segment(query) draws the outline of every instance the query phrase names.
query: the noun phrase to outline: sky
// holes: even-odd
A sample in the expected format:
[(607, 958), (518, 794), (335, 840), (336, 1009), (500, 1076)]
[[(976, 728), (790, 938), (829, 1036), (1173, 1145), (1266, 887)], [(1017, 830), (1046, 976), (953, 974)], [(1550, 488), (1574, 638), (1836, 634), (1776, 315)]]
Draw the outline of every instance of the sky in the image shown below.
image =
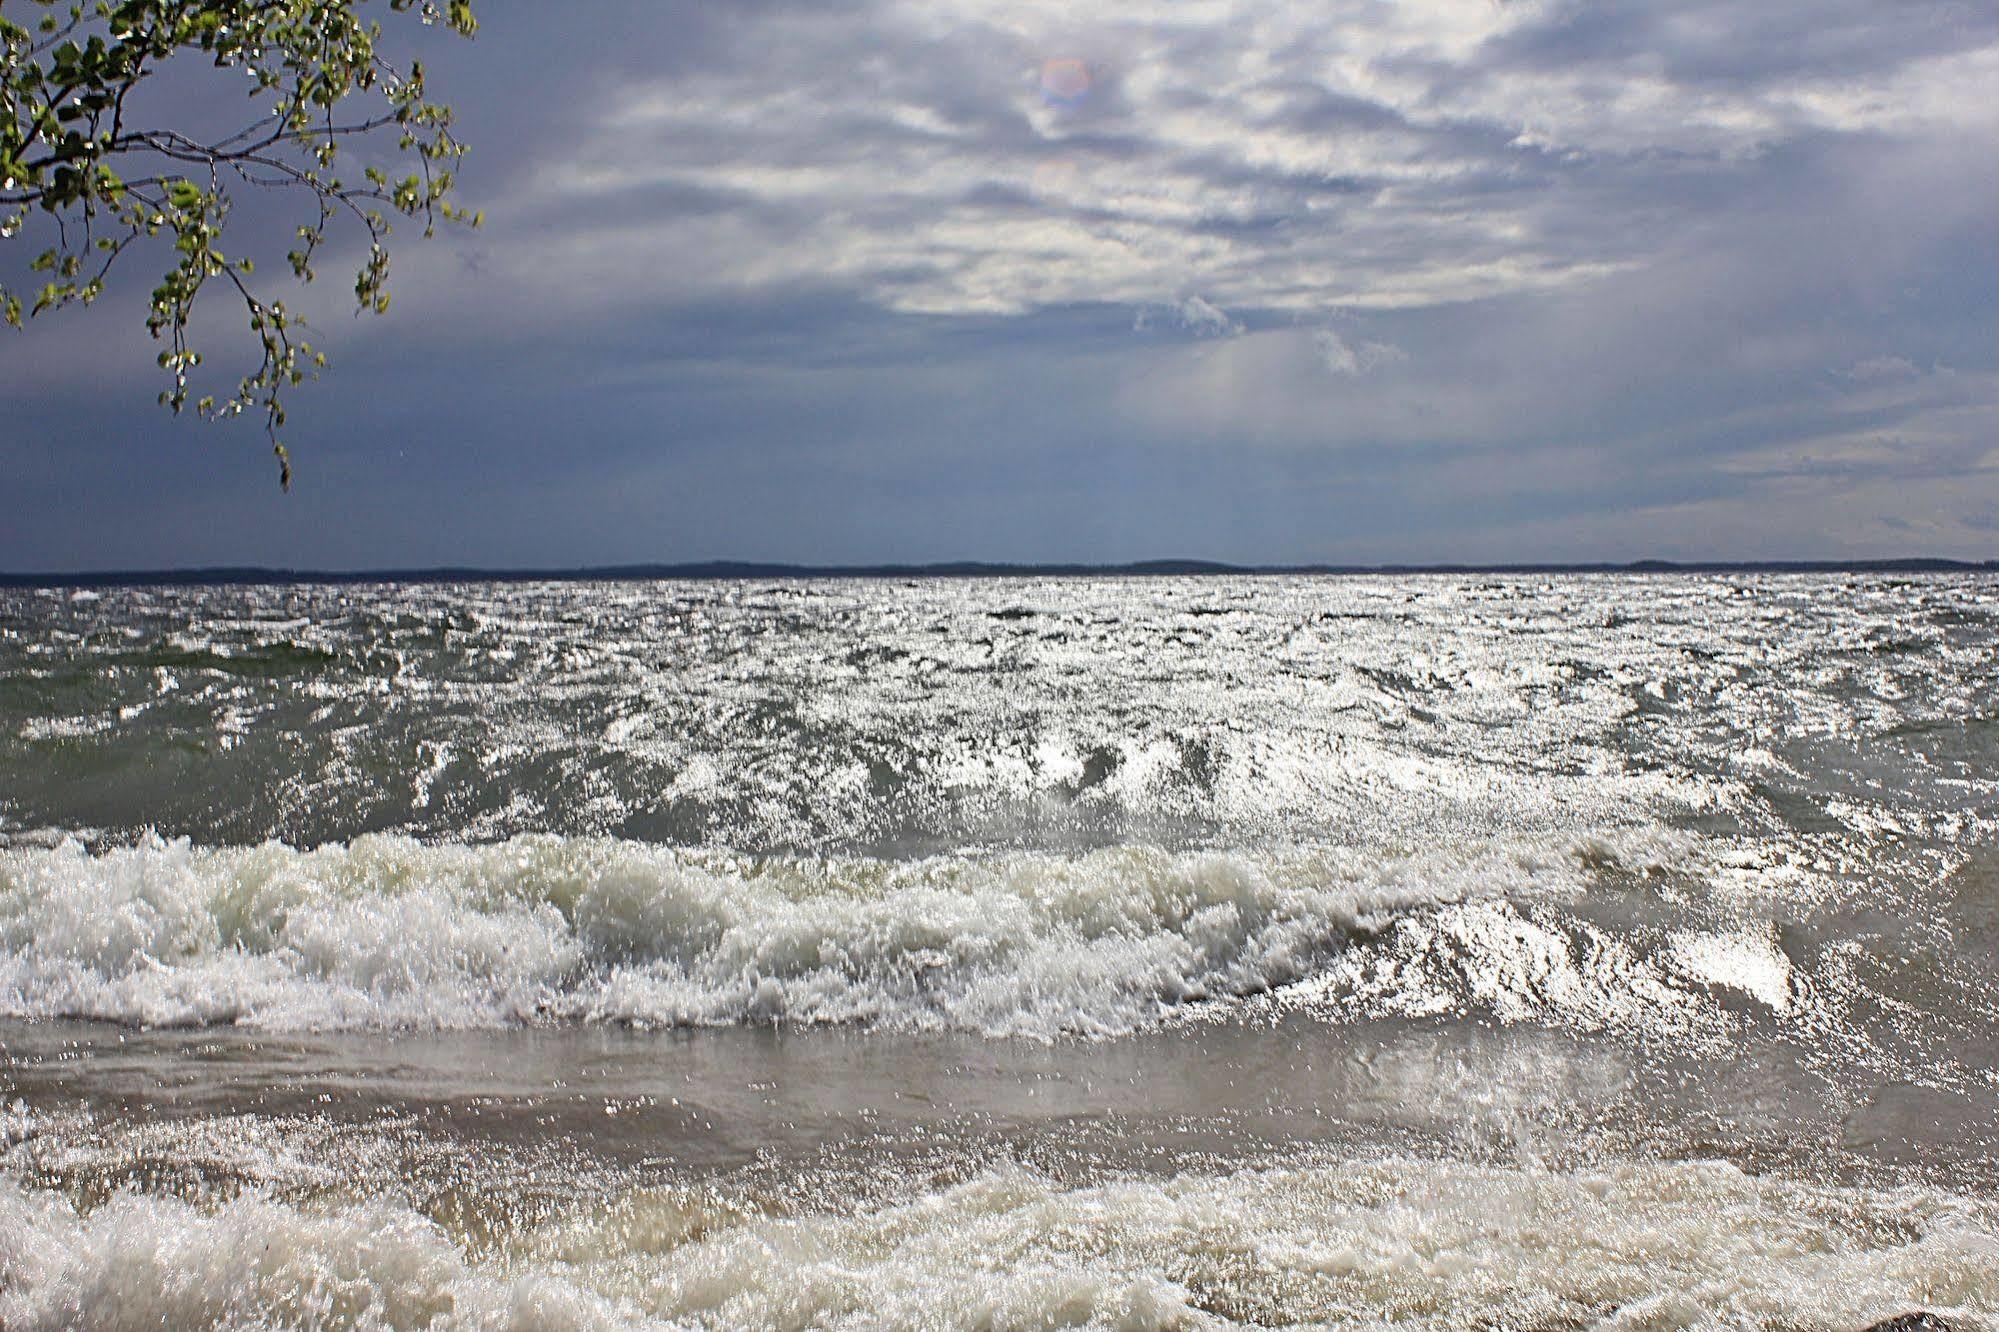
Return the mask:
[[(0, 571), (256, 565), (302, 568), (540, 567), (725, 558), (801, 562), (1214, 560), (1361, 563), (1999, 556), (1999, 7), (1988, 0), (1097, 0), (730, 0), (481, 0), (475, 42), (388, 20), (391, 50), (413, 39), (469, 144), (459, 194), (487, 216), (479, 232), (396, 237), (389, 316), (354, 316), (337, 244), (304, 304), (333, 363), (291, 406), (295, 488), (283, 494), (257, 428), (166, 415), (142, 302), (163, 262), (135, 254), (102, 302), (0, 338)], [(225, 322), (203, 331), (210, 367), (247, 370), (245, 335)]]

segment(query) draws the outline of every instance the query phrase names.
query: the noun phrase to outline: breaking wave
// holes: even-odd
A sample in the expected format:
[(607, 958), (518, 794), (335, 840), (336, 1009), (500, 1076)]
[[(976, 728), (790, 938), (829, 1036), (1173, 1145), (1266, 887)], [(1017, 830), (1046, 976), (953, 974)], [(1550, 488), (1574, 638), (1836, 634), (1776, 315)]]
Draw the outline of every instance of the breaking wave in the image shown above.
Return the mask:
[(1963, 1327), (1989, 1327), (1999, 1304), (1999, 1221), (1990, 1202), (1927, 1189), (1861, 1190), (1758, 1177), (1721, 1163), (1632, 1163), (1578, 1172), (1391, 1158), (1067, 1187), (1031, 1170), (1004, 1165), (934, 1192), (849, 1213), (765, 1207), (704, 1189), (650, 1188), (510, 1233), (480, 1235), (393, 1199), (301, 1203), (251, 1193), (212, 1206), (124, 1193), (92, 1209), (0, 1179), (0, 1324), (23, 1331), (78, 1326), (434, 1328), (1045, 1327), (1217, 1328), (1250, 1325), (1665, 1328), (1730, 1327), (1849, 1328), (1924, 1307)]
[(1613, 937), (1562, 912), (1616, 874), (1636, 881), (1683, 874), (1703, 845), (1691, 835), (1654, 831), (1494, 840), (1453, 849), (1336, 849), (1200, 854), (1127, 847), (1076, 854), (1002, 853), (917, 860), (744, 856), (618, 841), (534, 836), (488, 845), (428, 845), (388, 834), (305, 851), (280, 844), (214, 850), (157, 838), (99, 853), (75, 843), (0, 851), (0, 1016), (92, 1019), (147, 1026), (237, 1024), (269, 1029), (464, 1028), (610, 1020), (643, 1024), (840, 1023), (1037, 1037), (1118, 1035), (1201, 1005), (1284, 989), (1387, 1013), (1470, 1006), (1507, 1020), (1542, 1017), (1600, 1027), (1658, 1014), (1682, 1027), (1727, 1019), (1709, 994), (1729, 984), (1777, 1008), (1788, 994), (1787, 961), (1765, 931), (1740, 937), (1646, 931)]

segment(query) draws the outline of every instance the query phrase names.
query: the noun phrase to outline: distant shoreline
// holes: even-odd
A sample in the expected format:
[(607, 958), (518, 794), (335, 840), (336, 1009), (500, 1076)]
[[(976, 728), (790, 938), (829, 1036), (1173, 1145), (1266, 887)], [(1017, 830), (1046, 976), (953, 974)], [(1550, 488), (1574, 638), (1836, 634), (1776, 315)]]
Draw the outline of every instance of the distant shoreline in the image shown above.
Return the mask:
[(1999, 573), (1999, 560), (1976, 562), (1929, 558), (1841, 561), (1643, 561), (1616, 563), (1383, 564), (1236, 565), (1206, 561), (1169, 559), (1118, 564), (945, 562), (925, 564), (815, 565), (737, 561), (603, 566), (562, 569), (489, 569), (457, 567), (335, 571), (246, 567), (29, 573), (0, 573), (0, 588), (75, 587), (410, 584), (883, 579), (964, 579), (1041, 577), (1535, 575), (1892, 574)]

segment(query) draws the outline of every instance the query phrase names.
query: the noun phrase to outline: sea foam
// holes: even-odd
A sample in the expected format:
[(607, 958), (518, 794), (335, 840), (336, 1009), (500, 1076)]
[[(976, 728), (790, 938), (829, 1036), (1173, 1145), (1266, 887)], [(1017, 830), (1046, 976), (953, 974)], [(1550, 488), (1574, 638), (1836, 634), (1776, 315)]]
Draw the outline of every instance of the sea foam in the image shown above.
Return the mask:
[[(860, 858), (750, 857), (607, 840), (528, 837), (490, 845), (429, 845), (390, 835), (303, 851), (280, 845), (216, 850), (156, 839), (95, 854), (76, 843), (0, 852), (0, 1015), (162, 1025), (242, 1024), (270, 1029), (494, 1027), (536, 1022), (623, 1021), (646, 1024), (845, 1023), (1025, 1036), (1118, 1035), (1203, 1002), (1260, 994), (1319, 975), (1357, 946), (1456, 904), (1504, 914), (1579, 898), (1605, 872), (1665, 874), (1699, 850), (1682, 834), (1628, 833), (1500, 839), (1453, 849), (1347, 848), (1205, 855), (1126, 847), (1072, 855), (1012, 853), (897, 861)], [(1354, 973), (1361, 991), (1380, 977)]]
[(252, 1193), (209, 1207), (127, 1193), (90, 1211), (0, 1178), (0, 1322), (11, 1329), (186, 1327), (453, 1329), (1086, 1327), (1188, 1329), (1304, 1323), (1344, 1327), (1855, 1328), (1916, 1307), (1938, 1311), (1962, 1329), (1999, 1326), (1999, 1219), (1988, 1202), (1925, 1189), (1859, 1190), (1759, 1177), (1720, 1163), (1630, 1163), (1580, 1173), (1390, 1158), (1071, 1185), (1007, 1164), (938, 1190), (849, 1211), (767, 1209), (700, 1189), (650, 1188), (494, 1238), (476, 1239), (397, 1201), (294, 1203)]

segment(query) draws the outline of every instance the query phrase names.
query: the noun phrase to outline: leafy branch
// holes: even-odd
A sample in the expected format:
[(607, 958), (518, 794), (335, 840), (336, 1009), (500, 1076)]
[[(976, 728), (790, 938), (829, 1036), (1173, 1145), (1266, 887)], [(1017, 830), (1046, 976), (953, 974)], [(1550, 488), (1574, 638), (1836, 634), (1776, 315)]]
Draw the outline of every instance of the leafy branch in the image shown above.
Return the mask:
[[(13, 240), (36, 228), (48, 242), (27, 266), (41, 284), (29, 294), (0, 285), (0, 320), (19, 328), (27, 318), (98, 299), (120, 258), (143, 241), (171, 245), (171, 265), (151, 293), (146, 323), (170, 382), (159, 401), (178, 414), (190, 400), (190, 374), (204, 359), (188, 338), (191, 313), (204, 288), (217, 280), (240, 301), (262, 359), (227, 396), (201, 395), (195, 408), (210, 419), (259, 411), (288, 489), (291, 458), (281, 438), (287, 392), (326, 364), (297, 313), (253, 287), (254, 261), (220, 247), (237, 189), (291, 190), (307, 197), (309, 213), (286, 257), (294, 279), (312, 282), (316, 258), (334, 228), (345, 225), (367, 241), (354, 286), (358, 308), (380, 314), (390, 306), (388, 242), (395, 218), (420, 219), (428, 237), (440, 222), (477, 225), (481, 217), (453, 203), (454, 169), (467, 149), (453, 136), (451, 108), (429, 99), (422, 64), (393, 65), (380, 53), (381, 25), (363, 17), (370, 0), (110, 0), (62, 5), (62, 0), (0, 0), (0, 239)], [(254, 111), (247, 124), (218, 138), (136, 121), (134, 92), (166, 70), (197, 66), (245, 75)], [(387, 8), (470, 37), (478, 28), (470, 0), (387, 0)], [(358, 142), (394, 145), (395, 170), (365, 164), (357, 176), (340, 172), (343, 149)]]

